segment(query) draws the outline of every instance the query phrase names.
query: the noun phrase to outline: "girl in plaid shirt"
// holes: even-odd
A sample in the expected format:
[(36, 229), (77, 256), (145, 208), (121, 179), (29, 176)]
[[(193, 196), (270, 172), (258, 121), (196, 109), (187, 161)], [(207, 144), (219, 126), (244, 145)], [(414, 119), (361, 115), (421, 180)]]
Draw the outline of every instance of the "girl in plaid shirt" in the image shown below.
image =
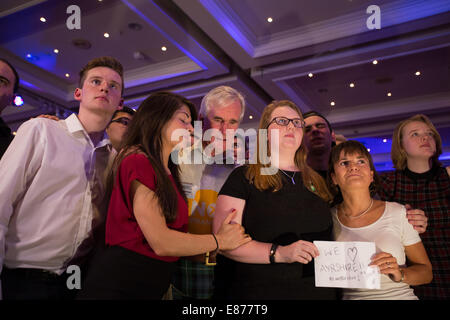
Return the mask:
[(432, 264), (433, 272), (433, 281), (428, 284), (414, 287), (416, 295), (421, 299), (450, 299), (450, 176), (450, 170), (442, 167), (438, 159), (442, 152), (442, 146), (441, 137), (432, 123), (425, 115), (418, 114), (399, 123), (394, 131), (391, 156), (396, 170), (381, 176), (381, 186), (379, 194), (383, 200), (409, 204), (413, 207), (422, 209), (428, 217), (428, 223), (427, 230), (420, 235)]

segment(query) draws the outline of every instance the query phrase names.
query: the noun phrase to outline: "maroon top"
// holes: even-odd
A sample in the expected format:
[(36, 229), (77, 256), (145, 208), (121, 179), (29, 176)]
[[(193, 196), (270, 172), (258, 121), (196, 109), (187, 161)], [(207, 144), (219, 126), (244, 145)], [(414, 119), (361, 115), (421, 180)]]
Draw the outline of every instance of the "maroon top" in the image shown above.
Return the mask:
[[(117, 245), (149, 257), (169, 262), (177, 261), (179, 257), (162, 257), (157, 255), (150, 246), (138, 224), (133, 211), (133, 208), (129, 193), (132, 181), (137, 180), (151, 190), (155, 191), (156, 187), (156, 176), (153, 168), (146, 156), (143, 154), (132, 154), (125, 157), (118, 168), (118, 172), (115, 178), (115, 184), (112, 193), (107, 216), (106, 227), (106, 244), (112, 246)], [(173, 223), (168, 224), (169, 228), (187, 233), (188, 215), (188, 209), (187, 204), (176, 187), (173, 177), (169, 176), (178, 195), (178, 213), (176, 219)]]

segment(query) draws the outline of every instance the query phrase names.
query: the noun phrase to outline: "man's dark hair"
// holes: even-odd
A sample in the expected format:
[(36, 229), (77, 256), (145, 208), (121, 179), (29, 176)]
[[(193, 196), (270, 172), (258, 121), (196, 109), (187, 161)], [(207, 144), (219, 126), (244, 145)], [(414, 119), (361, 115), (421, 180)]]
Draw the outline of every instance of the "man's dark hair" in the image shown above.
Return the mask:
[(17, 72), (13, 66), (6, 60), (2, 58), (0, 58), (0, 62), (1, 61), (8, 65), (9, 67), (12, 71), (15, 77), (14, 86), (13, 92), (16, 94), (19, 88), (19, 76)]
[(320, 117), (325, 120), (327, 124), (330, 131), (330, 133), (334, 131), (333, 130), (330, 123), (329, 122), (323, 115), (318, 112), (314, 111), (309, 111), (305, 113), (303, 113), (303, 118), (305, 119), (313, 116), (317, 116)]
[(124, 106), (122, 107), (124, 108), (116, 110), (113, 115), (112, 118), (113, 120), (117, 114), (120, 113), (127, 113), (131, 115), (132, 116), (134, 116), (136, 112), (134, 109)]
[(84, 82), (88, 72), (90, 70), (97, 67), (106, 67), (111, 69), (117, 72), (120, 76), (122, 81), (121, 86), (121, 93), (123, 96), (124, 87), (123, 68), (120, 62), (116, 59), (112, 57), (104, 56), (106, 57), (101, 57), (93, 59), (90, 61), (80, 70), (79, 75), (80, 78), (79, 83), (79, 88), (82, 88)]

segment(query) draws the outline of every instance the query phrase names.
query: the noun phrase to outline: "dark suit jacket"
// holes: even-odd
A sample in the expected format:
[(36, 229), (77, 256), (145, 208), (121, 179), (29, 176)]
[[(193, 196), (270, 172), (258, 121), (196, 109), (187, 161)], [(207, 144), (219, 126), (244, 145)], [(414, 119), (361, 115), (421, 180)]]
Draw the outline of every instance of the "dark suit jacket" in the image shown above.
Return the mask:
[(11, 130), (6, 124), (0, 116), (0, 160), (1, 158), (11, 142), (14, 136), (11, 134)]

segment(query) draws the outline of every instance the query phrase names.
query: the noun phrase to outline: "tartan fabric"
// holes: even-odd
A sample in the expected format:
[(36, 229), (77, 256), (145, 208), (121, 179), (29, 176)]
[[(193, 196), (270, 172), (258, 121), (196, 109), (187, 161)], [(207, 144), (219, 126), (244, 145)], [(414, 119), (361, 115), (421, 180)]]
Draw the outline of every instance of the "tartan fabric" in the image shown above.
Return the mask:
[(214, 266), (208, 266), (200, 262), (195, 262), (184, 258), (178, 260), (176, 264), (177, 271), (174, 273), (174, 277), (172, 279), (172, 294), (174, 300), (193, 299), (211, 299), (213, 295)]
[(450, 182), (450, 178), (445, 168), (439, 167), (434, 167), (428, 172), (421, 174), (413, 173), (407, 169), (390, 172), (380, 176), (381, 180), (381, 186), (379, 193), (381, 199), (387, 201), (394, 201), (403, 204), (409, 204), (415, 209), (422, 209), (428, 218), (428, 225), (425, 233), (420, 234), (421, 238), (432, 264), (433, 272), (433, 281), (429, 284), (413, 287), (416, 295), (421, 299), (430, 300), (450, 299)]

